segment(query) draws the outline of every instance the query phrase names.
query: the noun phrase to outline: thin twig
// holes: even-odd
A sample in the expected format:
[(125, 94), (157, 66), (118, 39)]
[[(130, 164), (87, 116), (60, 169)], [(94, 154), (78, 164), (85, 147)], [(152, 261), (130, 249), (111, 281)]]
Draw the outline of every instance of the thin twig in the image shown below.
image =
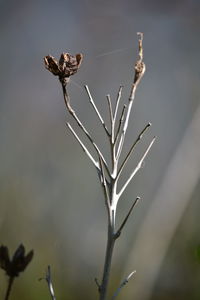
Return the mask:
[(109, 112), (111, 126), (112, 129), (113, 123), (113, 110), (112, 109), (111, 98), (109, 94), (106, 96), (108, 102)]
[(127, 112), (120, 140), (117, 153), (117, 157), (119, 157), (120, 154), (122, 149), (128, 125), (130, 114), (132, 107), (133, 102), (135, 97), (135, 93), (138, 85), (145, 72), (145, 65), (143, 61), (143, 48), (142, 43), (143, 39), (143, 35), (142, 33), (138, 33), (139, 37), (140, 35), (139, 42), (139, 60), (136, 62), (135, 67), (135, 74), (133, 83), (131, 89), (128, 106)]
[(63, 83), (62, 85), (64, 100), (65, 104), (67, 109), (77, 123), (79, 127), (80, 127), (87, 137), (92, 144), (98, 155), (102, 160), (108, 174), (110, 177), (110, 172), (106, 161), (103, 155), (98, 147), (92, 138), (90, 134), (86, 129), (82, 123), (79, 119), (75, 112), (72, 108), (70, 104), (70, 99), (66, 89), (66, 87)]
[(66, 123), (66, 124), (76, 139), (80, 145), (82, 149), (86, 154), (92, 162), (94, 165), (98, 170), (99, 172), (100, 170), (98, 161), (95, 160), (86, 147), (80, 139), (70, 124), (71, 123)]
[(86, 85), (84, 86), (88, 96), (89, 100), (89, 101), (91, 104), (98, 117), (104, 128), (108, 136), (110, 136), (110, 134), (104, 121), (99, 111), (96, 106), (92, 97), (88, 86)]
[(9, 277), (7, 289), (5, 297), (5, 300), (8, 300), (12, 289), (13, 284), (15, 277)]
[[(70, 124), (71, 123), (66, 123), (66, 124), (80, 145), (82, 149), (86, 154), (92, 162), (96, 168), (98, 176), (99, 176), (101, 182), (102, 184), (102, 180), (101, 169), (98, 161), (95, 160), (89, 151), (83, 143), (78, 136), (75, 131)], [(108, 182), (106, 178), (106, 182), (108, 185)]]
[(115, 123), (115, 121), (117, 116), (119, 104), (121, 99), (122, 92), (123, 86), (120, 86), (118, 93), (115, 107), (114, 112), (114, 116), (113, 117)]
[(133, 144), (128, 153), (121, 166), (118, 172), (117, 177), (118, 179), (127, 162), (136, 146), (139, 142), (142, 139), (143, 135), (146, 131), (151, 125), (151, 123), (148, 123), (138, 136), (136, 140)]
[(51, 276), (51, 271), (50, 266), (48, 266), (45, 279), (46, 279), (48, 286), (49, 290), (52, 300), (56, 300), (56, 299), (52, 283)]
[(99, 283), (97, 278), (94, 279), (94, 280), (98, 288), (99, 293), (100, 291), (100, 289), (101, 287)]
[(146, 158), (146, 157), (152, 146), (155, 141), (156, 137), (153, 138), (153, 139), (146, 150), (136, 167), (132, 173), (129, 177), (125, 184), (123, 186), (121, 190), (118, 194), (118, 199), (119, 199), (132, 179), (140, 169), (141, 168), (145, 158)]
[(105, 175), (104, 170), (103, 164), (101, 159), (100, 157), (99, 162), (101, 172), (102, 180), (102, 185), (104, 192), (105, 198), (105, 202), (109, 217), (109, 220), (111, 220), (110, 209), (110, 202), (111, 204), (110, 198), (108, 186), (108, 183), (107, 183)]
[[(121, 129), (124, 119), (126, 107), (127, 107), (125, 103), (124, 105), (121, 113), (120, 121), (119, 119), (119, 124), (117, 130), (114, 143), (116, 145), (119, 135)], [(118, 157), (117, 158), (118, 160)]]
[(143, 39), (143, 33), (141, 32), (137, 32), (137, 35), (140, 36), (139, 41), (139, 52), (140, 62), (142, 62), (143, 58), (143, 44), (142, 46)]
[(127, 222), (130, 215), (133, 210), (133, 208), (137, 205), (138, 201), (142, 198), (138, 197), (137, 197), (131, 206), (127, 214), (119, 228), (116, 233), (115, 236), (116, 240), (121, 234), (122, 230)]
[(114, 294), (111, 299), (112, 300), (114, 300), (118, 295), (123, 287), (127, 284), (130, 279), (136, 272), (137, 271), (134, 271), (130, 273), (123, 281), (120, 285), (119, 287)]
[(114, 143), (115, 135), (115, 122), (113, 116), (113, 111), (112, 107), (111, 98), (109, 94), (106, 97), (108, 102), (109, 114), (110, 120), (111, 134), (109, 139), (110, 143), (110, 147), (112, 163), (112, 171), (111, 173), (112, 177), (115, 176), (116, 171), (117, 171), (115, 167), (115, 159), (116, 161), (115, 154), (115, 147)]

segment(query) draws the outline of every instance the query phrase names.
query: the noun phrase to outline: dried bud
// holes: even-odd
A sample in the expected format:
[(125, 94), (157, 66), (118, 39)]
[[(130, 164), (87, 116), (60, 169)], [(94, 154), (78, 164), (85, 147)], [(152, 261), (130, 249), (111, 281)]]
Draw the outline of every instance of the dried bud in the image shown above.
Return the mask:
[(70, 76), (75, 74), (78, 70), (81, 64), (83, 57), (83, 55), (81, 54), (76, 54), (76, 56), (73, 56), (67, 53), (62, 53), (60, 57), (59, 62), (52, 56), (49, 55), (44, 58), (45, 67), (53, 74), (56, 76), (59, 76), (59, 79), (61, 82), (66, 84), (68, 81)]
[(33, 257), (33, 250), (31, 251), (25, 256), (25, 249), (23, 245), (21, 244), (17, 249), (14, 254), (11, 260), (10, 261), (8, 249), (6, 246), (1, 246), (0, 249), (0, 267), (4, 270), (5, 270), (7, 275), (10, 277), (16, 277), (18, 276), (20, 272), (24, 271), (28, 264), (29, 264)]
[(141, 81), (140, 80), (144, 74), (146, 68), (144, 62), (140, 61), (137, 61), (135, 65), (135, 72), (134, 83), (136, 83), (137, 81)]
[(136, 62), (135, 67), (135, 71), (134, 84), (138, 84), (141, 79), (143, 76), (145, 72), (146, 67), (143, 61), (143, 33), (139, 32), (138, 33), (139, 39), (138, 44), (139, 42), (139, 60)]

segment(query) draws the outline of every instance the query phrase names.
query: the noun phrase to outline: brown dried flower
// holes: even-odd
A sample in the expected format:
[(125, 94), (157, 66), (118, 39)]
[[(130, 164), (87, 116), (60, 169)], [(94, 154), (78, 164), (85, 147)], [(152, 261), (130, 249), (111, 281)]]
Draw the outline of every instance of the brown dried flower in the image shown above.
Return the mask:
[(50, 71), (53, 75), (58, 76), (61, 83), (65, 84), (69, 81), (69, 77), (77, 72), (81, 64), (83, 57), (83, 55), (81, 54), (77, 54), (74, 56), (71, 55), (67, 53), (62, 53), (60, 57), (59, 62), (52, 56), (50, 55), (44, 57), (44, 61), (46, 69)]
[(26, 256), (25, 253), (25, 249), (23, 245), (21, 244), (17, 249), (14, 254), (11, 260), (9, 257), (9, 252), (7, 247), (2, 245), (0, 248), (0, 267), (5, 271), (8, 276), (13, 278), (18, 276), (20, 272), (23, 272), (32, 259), (33, 257), (33, 250), (31, 250)]

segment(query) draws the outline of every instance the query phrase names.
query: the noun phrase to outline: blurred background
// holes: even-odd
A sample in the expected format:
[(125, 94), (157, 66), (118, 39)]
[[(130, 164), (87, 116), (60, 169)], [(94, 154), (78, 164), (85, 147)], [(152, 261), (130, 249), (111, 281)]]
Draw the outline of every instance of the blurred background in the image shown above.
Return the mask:
[[(19, 244), (23, 243), (28, 251), (34, 249), (35, 257), (27, 269), (14, 284), (11, 299), (50, 299), (46, 282), (37, 280), (44, 276), (47, 266), (51, 265), (56, 297), (61, 300), (98, 299), (97, 290), (94, 281), (95, 277), (101, 278), (106, 243), (106, 214), (102, 192), (95, 169), (66, 127), (66, 121), (70, 121), (76, 127), (65, 109), (60, 85), (57, 79), (44, 68), (43, 57), (48, 54), (58, 57), (62, 51), (73, 54), (84, 53), (84, 59), (78, 74), (73, 76), (69, 88), (72, 105), (97, 142), (105, 156), (109, 158), (106, 137), (88, 101), (83, 85), (88, 84), (97, 106), (108, 122), (106, 95), (110, 94), (114, 102), (120, 85), (124, 85), (122, 103), (127, 102), (133, 77), (133, 67), (137, 57), (138, 40), (136, 32), (144, 32), (144, 59), (147, 71), (138, 88), (125, 143), (124, 156), (143, 127), (150, 121), (153, 125), (138, 147), (120, 183), (124, 182), (154, 135), (159, 136), (146, 161), (145, 165), (131, 183), (120, 201), (117, 221), (119, 225), (135, 197), (140, 195), (142, 200), (133, 213), (115, 249), (110, 289), (111, 294), (123, 279), (133, 270), (137, 272), (120, 294), (119, 299), (149, 300), (200, 299), (200, 227), (199, 223), (200, 205), (200, 150), (199, 130), (200, 126), (199, 88), (200, 72), (200, 2), (196, 0), (151, 1), (139, 0), (110, 1), (74, 0), (34, 0), (0, 0), (1, 65), (0, 86), (1, 95), (0, 100), (0, 243), (8, 246), (12, 254)], [(2, 300), (6, 287), (6, 279), (2, 269), (0, 275), (0, 297)]]

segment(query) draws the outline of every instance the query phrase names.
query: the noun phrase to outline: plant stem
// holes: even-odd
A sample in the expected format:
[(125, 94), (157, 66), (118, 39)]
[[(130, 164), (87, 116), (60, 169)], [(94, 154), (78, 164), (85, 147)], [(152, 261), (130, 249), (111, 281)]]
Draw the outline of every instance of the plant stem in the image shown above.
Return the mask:
[[(110, 200), (108, 214), (108, 223), (107, 242), (105, 258), (103, 274), (102, 280), (99, 291), (99, 300), (105, 300), (107, 297), (107, 292), (109, 283), (111, 267), (112, 257), (116, 239), (115, 230), (115, 225), (116, 205), (116, 189), (117, 183), (115, 179), (112, 179), (110, 183)], [(115, 165), (112, 167), (115, 168)]]
[(49, 290), (52, 300), (56, 300), (55, 294), (54, 291), (52, 282), (51, 277), (51, 269), (49, 265), (46, 273), (46, 278), (45, 278), (47, 282)]
[(107, 292), (109, 281), (111, 266), (112, 258), (115, 242), (116, 238), (115, 240), (114, 232), (112, 224), (111, 226), (108, 226), (107, 245), (106, 249), (106, 253), (104, 265), (103, 276), (101, 285), (99, 290), (100, 296), (99, 295), (99, 300), (105, 300), (107, 295)]
[(14, 281), (14, 277), (9, 277), (9, 279), (6, 293), (5, 298), (5, 300), (8, 300), (9, 298), (12, 287)]
[[(145, 65), (143, 61), (143, 48), (142, 44), (143, 38), (143, 33), (138, 33), (139, 37), (139, 58), (134, 66), (135, 72), (127, 107), (124, 103), (121, 113), (119, 114), (119, 105), (122, 93), (122, 86), (120, 86), (114, 109), (112, 106), (110, 95), (107, 95), (107, 99), (109, 109), (110, 123), (108, 128), (94, 101), (87, 85), (85, 87), (89, 100), (107, 135), (110, 146), (111, 167), (110, 167), (100, 149), (95, 142), (89, 132), (83, 124), (70, 104), (70, 99), (65, 85), (69, 82), (69, 77), (60, 77), (66, 109), (75, 121), (92, 145), (99, 160), (96, 160), (82, 141), (69, 123), (67, 125), (84, 151), (93, 163), (96, 168), (104, 194), (106, 207), (108, 215), (108, 220), (107, 241), (105, 258), (101, 285), (96, 278), (95, 281), (99, 291), (99, 300), (106, 300), (110, 276), (112, 258), (116, 239), (120, 236), (121, 232), (125, 225), (133, 209), (140, 198), (137, 197), (125, 217), (117, 232), (115, 226), (115, 220), (118, 202), (123, 193), (134, 176), (141, 168), (143, 163), (155, 140), (155, 136), (152, 140), (136, 167), (118, 192), (119, 185), (118, 184), (121, 174), (137, 144), (139, 143), (143, 135), (152, 124), (148, 123), (138, 136), (136, 140), (133, 144), (125, 158), (119, 167), (121, 153), (122, 153), (129, 121), (137, 87), (145, 72)], [(122, 282), (112, 297), (113, 300), (122, 288), (128, 281), (135, 271), (134, 271)], [(54, 294), (50, 279), (50, 266), (47, 278), (50, 290), (53, 296)], [(117, 116), (119, 115), (119, 122), (117, 125)], [(51, 67), (47, 68), (52, 72)]]

